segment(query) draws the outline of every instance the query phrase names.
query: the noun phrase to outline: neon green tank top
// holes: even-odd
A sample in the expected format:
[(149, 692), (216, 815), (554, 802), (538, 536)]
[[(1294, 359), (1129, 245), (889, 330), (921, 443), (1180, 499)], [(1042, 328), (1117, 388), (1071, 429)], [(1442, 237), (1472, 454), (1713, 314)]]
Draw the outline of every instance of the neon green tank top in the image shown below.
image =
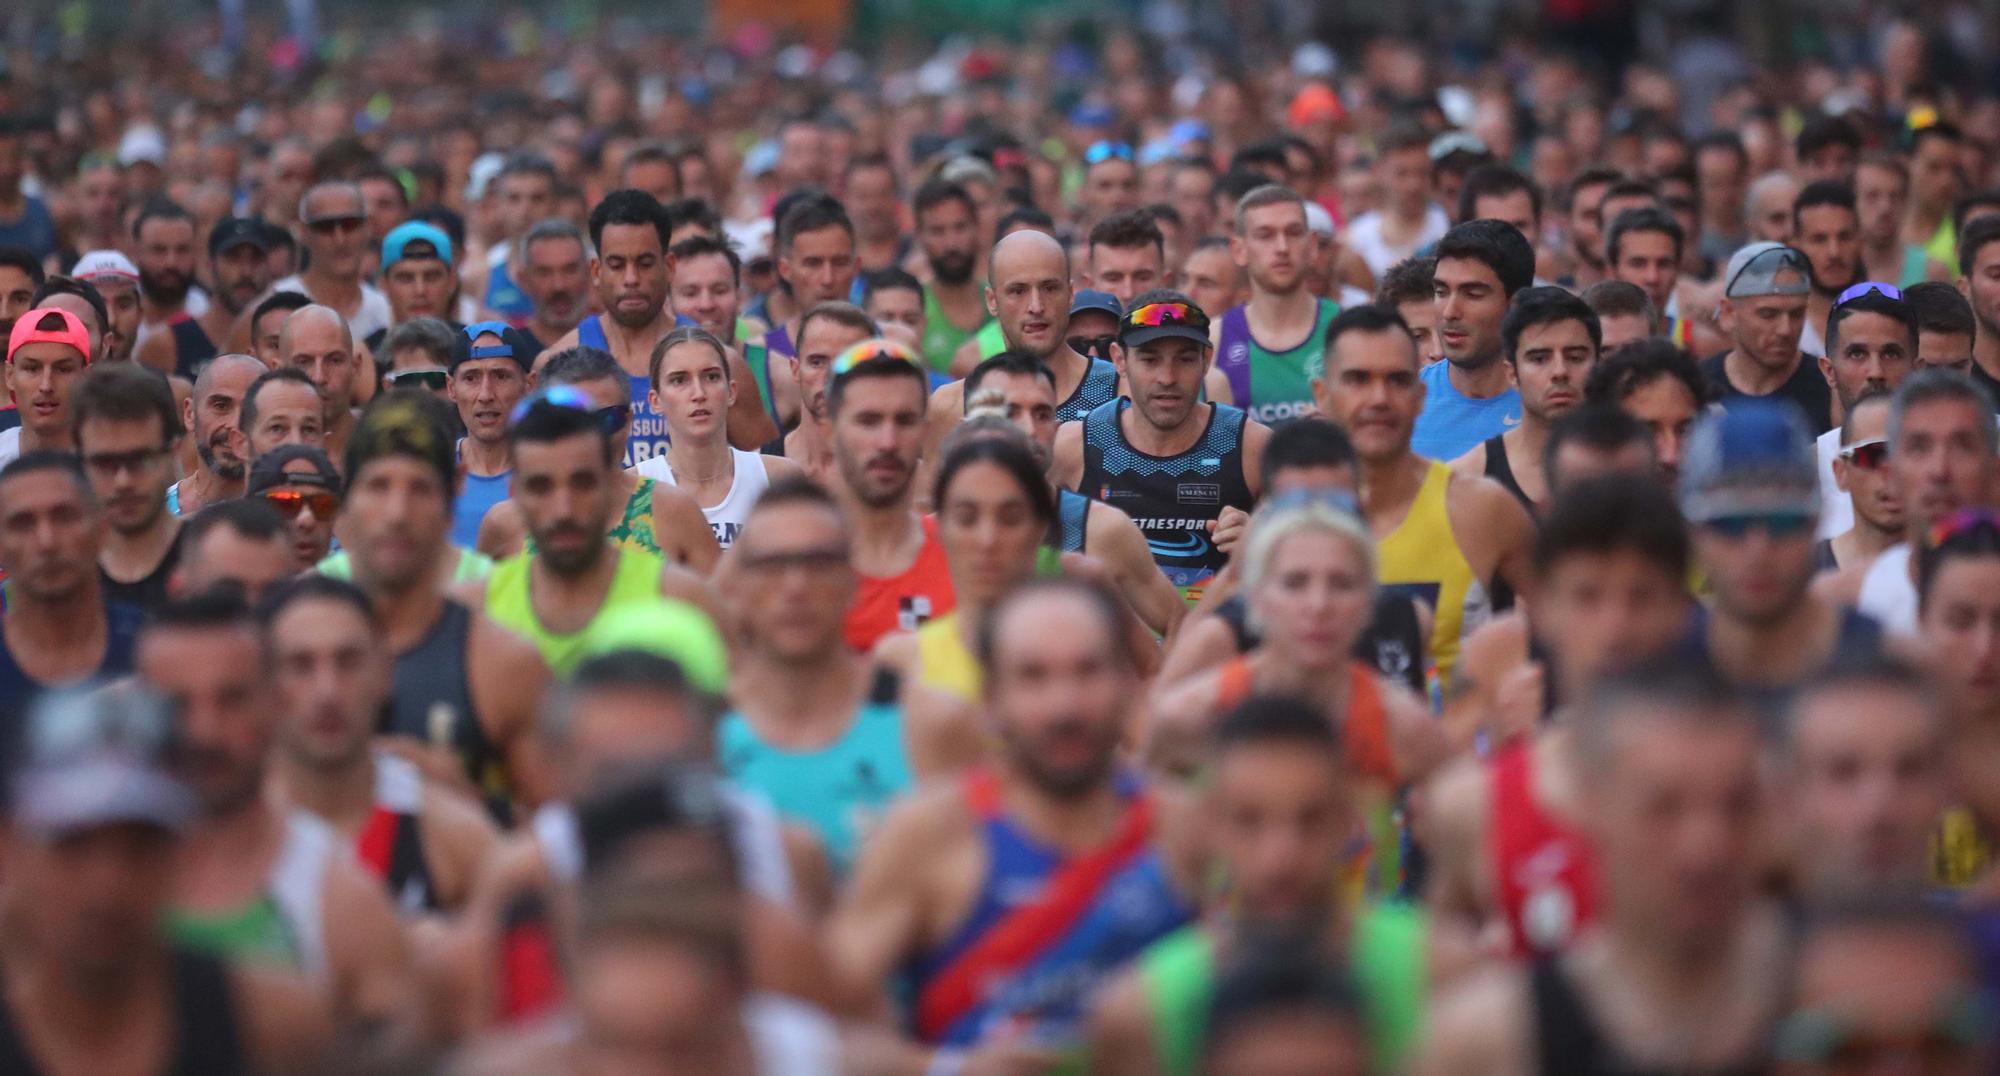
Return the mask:
[(486, 612), (499, 623), (533, 642), (557, 677), (565, 677), (580, 660), (595, 627), (604, 620), (607, 612), (624, 604), (657, 599), (664, 565), (659, 555), (622, 546), (615, 549), (618, 562), (612, 583), (604, 600), (591, 622), (578, 632), (558, 635), (545, 629), (534, 612), (530, 592), (532, 554), (522, 553), (496, 564), (487, 581)]
[(988, 324), (998, 325), (990, 318), (972, 330), (961, 329), (951, 323), (937, 300), (933, 289), (925, 288), (924, 295), (926, 330), (922, 342), (922, 351), (929, 368), (939, 373), (948, 373), (956, 353), (966, 340), (982, 332)]
[[(1371, 905), (1361, 910), (1350, 945), (1351, 972), (1362, 1001), (1375, 1072), (1393, 1073), (1405, 1070), (1421, 1033), (1428, 985), (1425, 956), (1426, 929), (1423, 911), (1406, 904), (1391, 902)], [(1215, 985), (1215, 943), (1209, 931), (1196, 923), (1154, 944), (1138, 960), (1153, 1031), (1152, 1038), (1161, 1073), (1171, 1076), (1195, 1076), (1199, 1071), (1209, 1009)]]
[(266, 894), (233, 912), (210, 916), (199, 915), (180, 909), (171, 909), (168, 914), (168, 932), (175, 941), (189, 948), (215, 956), (282, 970), (297, 970), (301, 965), (303, 956), (299, 943), (285, 915), (273, 897)]
[[(454, 584), (480, 581), (488, 577), (494, 565), (494, 560), (474, 550), (461, 548), (457, 550), (458, 557), (452, 580)], [(353, 582), (353, 566), (348, 550), (339, 550), (316, 564), (315, 569), (321, 575), (349, 582)]]
[(990, 358), (1007, 349), (1007, 343), (997, 318), (989, 321), (974, 334), (979, 343), (978, 347), (981, 360)]

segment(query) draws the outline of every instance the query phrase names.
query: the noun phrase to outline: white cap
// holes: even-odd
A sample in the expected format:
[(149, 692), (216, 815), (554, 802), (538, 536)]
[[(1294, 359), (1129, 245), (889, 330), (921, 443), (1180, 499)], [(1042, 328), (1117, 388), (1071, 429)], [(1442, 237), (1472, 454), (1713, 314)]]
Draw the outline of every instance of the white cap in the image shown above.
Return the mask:
[(1324, 205), (1309, 199), (1304, 202), (1308, 231), (1332, 238), (1335, 234), (1335, 226), (1330, 213)]
[(487, 188), (499, 174), (505, 163), (505, 157), (497, 152), (488, 152), (476, 158), (469, 168), (466, 194), (468, 201), (477, 201), (482, 199)]
[(141, 124), (127, 129), (120, 141), (117, 153), (117, 160), (123, 167), (139, 163), (148, 163), (158, 166), (163, 164), (166, 150), (165, 141), (159, 129), (149, 124)]
[(103, 249), (88, 252), (81, 257), (72, 269), (71, 275), (76, 279), (95, 284), (107, 280), (115, 280), (137, 285), (139, 281), (139, 273), (135, 265), (122, 253), (115, 250)]

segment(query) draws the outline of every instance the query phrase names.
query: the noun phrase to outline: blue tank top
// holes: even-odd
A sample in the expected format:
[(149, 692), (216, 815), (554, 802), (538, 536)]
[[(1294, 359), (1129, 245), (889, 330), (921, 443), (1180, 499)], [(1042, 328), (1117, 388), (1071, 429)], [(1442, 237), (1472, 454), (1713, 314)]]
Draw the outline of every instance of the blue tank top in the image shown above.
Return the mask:
[(1199, 600), (1201, 589), (1227, 562), (1227, 557), (1213, 546), (1209, 526), (1227, 506), (1249, 511), (1254, 503), (1243, 470), (1243, 435), (1248, 418), (1242, 410), (1226, 404), (1213, 404), (1205, 432), (1188, 451), (1166, 459), (1139, 452), (1125, 441), (1119, 417), (1132, 403), (1121, 397), (1090, 412), (1084, 418), (1084, 464), (1079, 491), (1128, 513), (1146, 538), (1157, 565), (1191, 604)]
[(1055, 415), (1058, 423), (1075, 421), (1105, 403), (1117, 398), (1118, 375), (1115, 365), (1108, 360), (1093, 358), (1083, 378), (1074, 392), (1057, 406)]
[(762, 793), (784, 818), (809, 828), (826, 847), (837, 877), (847, 878), (864, 839), (887, 807), (914, 787), (915, 779), (906, 749), (901, 709), (892, 703), (873, 699), (859, 708), (847, 730), (834, 743), (812, 751), (791, 751), (765, 743), (740, 711), (725, 714), (717, 730), (718, 755), (723, 772), (738, 786)]
[[(963, 1048), (1010, 1034), (1024, 1033), (1033, 1044), (1061, 1048), (1079, 1041), (1083, 1019), (1095, 991), (1149, 946), (1192, 920), (1195, 911), (1176, 890), (1157, 851), (1149, 847), (1126, 862), (1099, 887), (1090, 902), (1059, 935), (1043, 938), (1036, 953), (1011, 973), (985, 980), (977, 1001), (938, 1035), (918, 1037), (935, 1046)], [(917, 994), (1018, 908), (1039, 899), (1048, 880), (1066, 865), (1066, 856), (1029, 835), (991, 803), (979, 804), (977, 794), (968, 794), (978, 814), (989, 866), (969, 916), (945, 945), (914, 960), (907, 971)], [(1121, 773), (1117, 787), (1127, 799), (1140, 794), (1137, 778)]]
[(454, 505), (454, 518), (449, 540), (453, 545), (466, 549), (476, 549), (479, 530), (484, 517), (498, 503), (508, 499), (511, 470), (497, 475), (484, 476), (467, 473), (463, 475), (463, 487)]
[(1043, 544), (1059, 552), (1084, 552), (1086, 544), (1086, 531), (1090, 498), (1060, 486), (1057, 490), (1057, 513)]
[(1419, 375), (1427, 393), (1411, 437), (1411, 451), (1428, 459), (1449, 463), (1481, 443), (1519, 424), (1522, 414), (1518, 390), (1511, 388), (1492, 398), (1480, 400), (1465, 396), (1451, 384), (1448, 374), (1450, 365), (1449, 361), (1438, 361), (1424, 368)]
[[(99, 668), (78, 682), (124, 677), (134, 669), (136, 638), (145, 616), (137, 606), (115, 601), (105, 601), (105, 612), (107, 628), (104, 658)], [(4, 634), (0, 634), (0, 728), (13, 729), (24, 719), (35, 698), (51, 686), (32, 679), (16, 660), (5, 642)]]
[[(654, 456), (666, 454), (669, 441), (665, 418), (650, 403), (651, 384), (644, 375), (630, 375), (631, 415), (628, 434), (628, 442), (623, 467), (628, 470)], [(580, 322), (578, 328), (578, 344), (612, 353), (603, 328), (600, 315), (590, 315)]]
[(510, 259), (504, 259), (492, 265), (488, 274), (485, 294), (482, 299), (484, 305), (518, 327), (534, 314), (533, 303), (511, 278)]

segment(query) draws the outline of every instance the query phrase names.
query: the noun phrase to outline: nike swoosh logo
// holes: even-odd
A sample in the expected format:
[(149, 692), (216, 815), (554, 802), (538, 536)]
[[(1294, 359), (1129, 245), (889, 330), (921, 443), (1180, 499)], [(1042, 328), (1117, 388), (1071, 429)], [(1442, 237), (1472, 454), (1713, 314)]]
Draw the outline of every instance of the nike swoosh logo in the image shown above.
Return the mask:
[(1510, 428), (1518, 425), (1521, 421), (1521, 415), (1517, 413), (1503, 417), (1503, 425)]

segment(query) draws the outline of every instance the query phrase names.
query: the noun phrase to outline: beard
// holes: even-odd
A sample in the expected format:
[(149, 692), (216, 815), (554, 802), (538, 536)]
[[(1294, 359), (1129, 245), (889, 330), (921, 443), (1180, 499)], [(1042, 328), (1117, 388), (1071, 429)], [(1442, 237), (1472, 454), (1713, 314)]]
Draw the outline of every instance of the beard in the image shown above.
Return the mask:
[(962, 286), (970, 281), (976, 268), (976, 259), (973, 254), (961, 252), (947, 252), (942, 254), (927, 255), (930, 266), (938, 283), (953, 287)]
[(208, 438), (198, 439), (196, 443), (197, 454), (203, 466), (220, 478), (233, 482), (244, 479), (247, 468), (246, 463), (240, 459), (227, 460), (221, 459), (214, 443), (218, 439), (226, 439), (226, 433), (219, 432)]
[[(608, 549), (602, 538), (606, 530), (602, 522), (595, 529), (565, 521), (551, 525), (545, 530), (532, 534), (536, 547), (536, 554), (551, 571), (562, 577), (579, 577), (593, 568)], [(559, 536), (565, 537), (578, 533), (599, 535), (598, 541), (586, 541), (574, 548), (552, 548), (551, 540)]]
[(176, 272), (168, 273), (155, 273), (142, 271), (140, 275), (140, 290), (147, 300), (159, 306), (176, 306), (183, 302), (190, 290), (192, 282), (188, 276)]

